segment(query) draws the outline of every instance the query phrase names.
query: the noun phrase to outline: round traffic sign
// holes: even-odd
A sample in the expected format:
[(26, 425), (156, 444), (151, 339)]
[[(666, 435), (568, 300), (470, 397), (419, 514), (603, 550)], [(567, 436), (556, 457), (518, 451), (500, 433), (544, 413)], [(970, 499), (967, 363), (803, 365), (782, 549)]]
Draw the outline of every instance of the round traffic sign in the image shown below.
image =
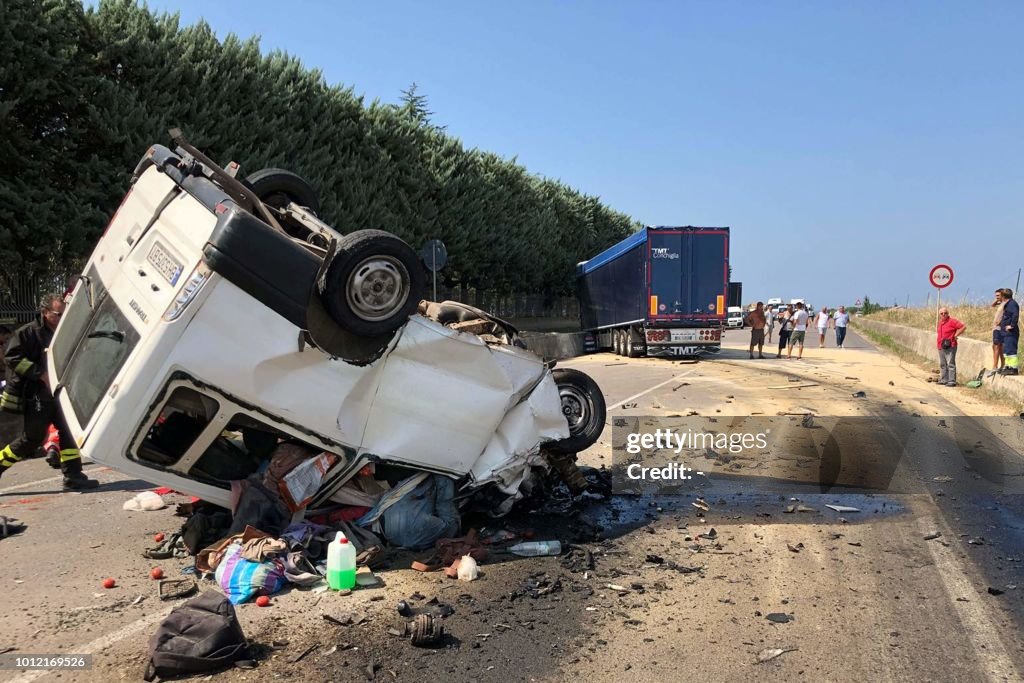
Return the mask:
[(424, 244), (421, 252), (421, 256), (428, 270), (432, 272), (436, 272), (442, 269), (446, 265), (447, 259), (447, 252), (444, 244), (441, 240), (433, 239)]
[(943, 264), (939, 264), (932, 268), (929, 274), (929, 280), (932, 286), (940, 289), (949, 286), (952, 282), (954, 278), (953, 270), (950, 266)]

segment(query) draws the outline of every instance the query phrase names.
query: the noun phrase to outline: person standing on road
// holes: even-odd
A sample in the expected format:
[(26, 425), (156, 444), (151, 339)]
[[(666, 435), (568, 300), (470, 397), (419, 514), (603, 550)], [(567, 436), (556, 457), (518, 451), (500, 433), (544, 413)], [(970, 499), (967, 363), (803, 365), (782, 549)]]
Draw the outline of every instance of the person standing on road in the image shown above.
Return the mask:
[(40, 303), (40, 320), (26, 325), (17, 330), (6, 348), (7, 382), (0, 400), (0, 410), (23, 415), (22, 435), (0, 450), (0, 476), (15, 463), (32, 455), (45, 439), (51, 422), (56, 425), (60, 436), (60, 467), (64, 476), (63, 485), (66, 490), (94, 489), (99, 482), (88, 478), (82, 472), (81, 455), (69, 432), (50, 390), (46, 370), (46, 353), (64, 310), (64, 301), (58, 294), (47, 294)]
[(844, 349), (844, 343), (850, 316), (846, 311), (844, 306), (840, 306), (833, 316), (837, 348)]
[(758, 357), (763, 359), (763, 347), (765, 339), (765, 328), (767, 323), (764, 311), (764, 303), (759, 301), (755, 306), (755, 310), (750, 313), (748, 317), (748, 321), (751, 327), (751, 338), (749, 350), (749, 358), (754, 359), (753, 351), (756, 344), (758, 348)]
[(793, 329), (787, 358), (792, 358), (793, 345), (799, 345), (798, 359), (802, 359), (805, 339), (809, 318), (803, 303), (797, 303), (797, 307), (791, 318)]
[(1003, 298), (1003, 290), (998, 288), (995, 292), (995, 299), (991, 305), (995, 310), (992, 334), (993, 367), (987, 374), (988, 378), (994, 376), (1004, 367), (1003, 346), (1003, 332), (1001, 323), (1006, 301)]
[(792, 305), (787, 305), (785, 310), (779, 313), (779, 331), (778, 350), (776, 358), (779, 359), (784, 348), (789, 346), (793, 327), (792, 323), (793, 309)]
[(826, 331), (828, 329), (830, 318), (827, 306), (823, 306), (821, 310), (817, 315), (816, 324), (819, 334), (819, 348), (824, 348), (825, 344)]
[(766, 343), (771, 344), (772, 340), (772, 335), (776, 319), (776, 315), (772, 307), (768, 306), (765, 310), (766, 324)]
[(948, 310), (944, 307), (939, 310), (939, 318), (937, 326), (937, 344), (940, 360), (940, 377), (937, 384), (944, 386), (956, 386), (956, 367), (955, 363), (957, 348), (957, 339), (965, 329), (965, 325), (960, 321), (950, 316)]
[(1019, 318), (1020, 310), (1018, 303), (1013, 299), (1013, 293), (1011, 289), (1005, 288), (1000, 291), (1004, 302), (1000, 325), (1003, 337), (1003, 344), (1002, 353), (1004, 360), (1004, 366), (1000, 373), (1002, 375), (1018, 375)]

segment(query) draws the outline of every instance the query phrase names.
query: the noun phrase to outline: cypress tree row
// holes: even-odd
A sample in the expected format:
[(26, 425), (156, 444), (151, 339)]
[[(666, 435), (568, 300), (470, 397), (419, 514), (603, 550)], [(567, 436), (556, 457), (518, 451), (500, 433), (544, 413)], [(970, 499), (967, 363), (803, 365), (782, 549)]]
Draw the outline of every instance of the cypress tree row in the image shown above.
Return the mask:
[(218, 161), (236, 160), (248, 174), (266, 166), (284, 167), (303, 175), (320, 191), (323, 218), (343, 232), (371, 227), (391, 231), (417, 248), (428, 238), (446, 241), (451, 263), (441, 274), (446, 283), (503, 293), (572, 293), (574, 266), (638, 227), (628, 217), (557, 181), (531, 175), (520, 165), (487, 152), (464, 148), (459, 140), (431, 122), (426, 98), (412, 86), (397, 105), (374, 102), (368, 105), (349, 88), (328, 85), (320, 71), (306, 69), (298, 59), (277, 51), (261, 55), (258, 40), (229, 36), (220, 42), (205, 22), (181, 28), (177, 15), (155, 15), (132, 0), (105, 0), (87, 13), (76, 0), (10, 0), (0, 5), (0, 140), (10, 155), (0, 158), (0, 251), (6, 268), (41, 271), (76, 261), (87, 254), (126, 189), (130, 172), (147, 147), (154, 142), (169, 144), (166, 129), (179, 125), (197, 146)]

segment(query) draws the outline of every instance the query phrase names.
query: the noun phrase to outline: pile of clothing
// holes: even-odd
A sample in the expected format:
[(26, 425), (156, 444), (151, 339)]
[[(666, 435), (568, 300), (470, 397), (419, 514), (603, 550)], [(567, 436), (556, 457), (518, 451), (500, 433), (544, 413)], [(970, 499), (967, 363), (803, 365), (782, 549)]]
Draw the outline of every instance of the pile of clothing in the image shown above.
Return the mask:
[(326, 548), (340, 530), (357, 550), (357, 565), (368, 566), (380, 558), (385, 545), (417, 550), (434, 546), (438, 539), (455, 537), (462, 525), (455, 503), (455, 483), (448, 477), (400, 468), (364, 467), (330, 498), (337, 507), (308, 516), (306, 507), (327, 473), (341, 459), (334, 454), (316, 453), (302, 444), (285, 442), (276, 447), (264, 471), (232, 483), (232, 511), (199, 502), (184, 507), (188, 517), (175, 541), (178, 552), (185, 548), (194, 556), (197, 573), (212, 574), (234, 605), (261, 595), (272, 595), (290, 584), (305, 589), (324, 583)]

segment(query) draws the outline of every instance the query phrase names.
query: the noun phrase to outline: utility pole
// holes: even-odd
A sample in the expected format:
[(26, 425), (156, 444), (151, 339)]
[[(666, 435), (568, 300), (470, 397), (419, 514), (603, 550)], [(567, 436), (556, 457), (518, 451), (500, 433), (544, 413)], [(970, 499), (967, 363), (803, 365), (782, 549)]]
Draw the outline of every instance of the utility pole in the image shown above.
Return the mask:
[(1014, 290), (1016, 294), (1019, 290), (1019, 286), (1021, 274), (1021, 270), (1019, 267), (1016, 283)]

